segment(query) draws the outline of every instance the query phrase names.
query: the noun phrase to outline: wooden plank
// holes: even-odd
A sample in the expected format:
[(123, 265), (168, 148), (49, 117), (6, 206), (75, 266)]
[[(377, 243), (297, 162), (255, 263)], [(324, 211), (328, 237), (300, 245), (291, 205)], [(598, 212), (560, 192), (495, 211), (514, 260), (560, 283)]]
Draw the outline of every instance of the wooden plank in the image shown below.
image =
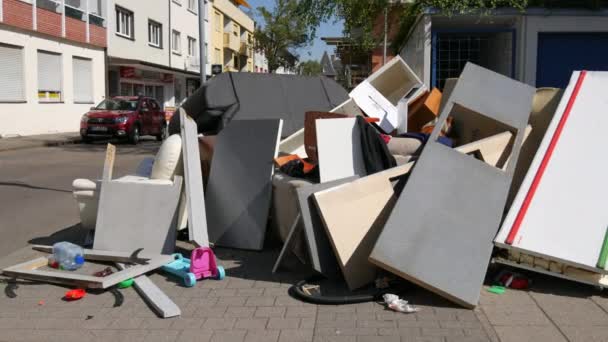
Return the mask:
[[(132, 253), (126, 252), (108, 251), (88, 249), (84, 249), (84, 260), (113, 262), (132, 263)], [(52, 253), (52, 246), (34, 245), (33, 244), (32, 249), (43, 252), (48, 253)], [(154, 254), (147, 253), (143, 250), (137, 254), (137, 258), (147, 259), (151, 259), (158, 256), (158, 253)]]
[(317, 149), (319, 164), (320, 179), (321, 183), (337, 180), (353, 176), (367, 176), (361, 143), (361, 134), (356, 118), (343, 118), (341, 119), (327, 119), (317, 120), (316, 124), (317, 136)]
[(300, 187), (296, 189), (298, 199), (299, 209), (302, 216), (302, 224), (305, 233), (304, 236), (306, 240), (312, 268), (330, 279), (339, 276), (340, 270), (335, 254), (324, 227), (323, 223), (313, 199), (312, 194), (338, 186), (358, 179), (358, 177), (351, 177), (346, 179)]
[(72, 272), (62, 271), (48, 271), (38, 270), (38, 268), (47, 265), (48, 261), (47, 258), (41, 257), (33, 260), (9, 267), (3, 270), (4, 274), (10, 276), (26, 279), (83, 287), (90, 288), (100, 288), (104, 289), (110, 287), (130, 278), (135, 277), (158, 268), (172, 261), (173, 257), (169, 255), (160, 255), (150, 260), (147, 265), (137, 265), (128, 269), (114, 273), (105, 277), (98, 277), (87, 275), (83, 275)]
[(113, 145), (108, 143), (105, 156), (103, 172), (102, 176), (102, 180), (111, 180), (113, 175), (113, 171), (115, 159), (116, 147)]
[[(181, 316), (181, 309), (159, 288), (145, 275), (142, 275), (134, 278), (134, 286), (136, 290), (148, 305), (152, 307), (159, 317), (166, 318)], [(116, 263), (117, 267), (122, 270), (128, 268), (124, 264)]]
[(608, 180), (605, 175), (608, 163), (604, 155), (607, 146), (602, 129), (608, 122), (608, 106), (600, 90), (608, 86), (608, 72), (575, 72), (552, 121), (497, 237), (494, 243), (505, 248), (516, 248), (526, 253), (533, 253), (560, 260), (568, 265), (599, 273), (607, 273), (596, 266), (602, 249), (608, 216), (603, 199), (608, 191)]
[(182, 177), (176, 176), (173, 181), (162, 181), (169, 184), (157, 184), (152, 181), (133, 182), (107, 181), (102, 183), (93, 249), (126, 252), (130, 253), (139, 248), (143, 248), (147, 253), (170, 254), (174, 252), (176, 238), (177, 212), (182, 184)]
[(209, 245), (203, 183), (203, 178), (202, 174), (196, 122), (188, 116), (184, 109), (180, 107), (180, 120), (182, 140), (183, 161), (184, 167), (186, 199), (188, 218), (188, 231), (190, 240), (199, 246), (205, 247)]
[(206, 194), (206, 200), (210, 241), (221, 246), (254, 250), (261, 250), (263, 246), (271, 201), (272, 189), (271, 181), (274, 170), (274, 159), (277, 154), (283, 121), (274, 119), (259, 119), (257, 120), (234, 120), (219, 133), (215, 149)]

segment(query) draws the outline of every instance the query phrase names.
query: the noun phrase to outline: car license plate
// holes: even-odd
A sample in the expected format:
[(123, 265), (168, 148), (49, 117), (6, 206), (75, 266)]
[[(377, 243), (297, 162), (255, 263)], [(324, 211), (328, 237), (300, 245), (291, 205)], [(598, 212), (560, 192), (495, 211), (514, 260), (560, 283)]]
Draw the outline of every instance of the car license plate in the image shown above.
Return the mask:
[(99, 126), (92, 126), (91, 128), (90, 126), (90, 131), (95, 132), (107, 132), (108, 128), (107, 127)]

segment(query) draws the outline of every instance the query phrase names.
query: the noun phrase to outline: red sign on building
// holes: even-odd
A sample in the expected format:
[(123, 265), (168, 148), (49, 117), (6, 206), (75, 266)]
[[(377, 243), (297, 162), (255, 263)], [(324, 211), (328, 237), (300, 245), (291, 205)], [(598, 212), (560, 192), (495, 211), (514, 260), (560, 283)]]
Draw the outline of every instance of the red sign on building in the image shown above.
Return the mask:
[(135, 68), (133, 67), (129, 67), (121, 66), (120, 69), (120, 76), (123, 78), (135, 78), (136, 76)]

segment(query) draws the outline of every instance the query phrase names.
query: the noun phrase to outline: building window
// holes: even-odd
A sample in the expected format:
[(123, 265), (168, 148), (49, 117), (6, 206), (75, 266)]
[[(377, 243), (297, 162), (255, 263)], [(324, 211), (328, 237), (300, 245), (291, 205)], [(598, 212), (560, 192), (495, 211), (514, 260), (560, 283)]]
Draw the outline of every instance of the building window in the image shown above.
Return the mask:
[(239, 57), (236, 53), (233, 57), (233, 67), (238, 70), (239, 68)]
[(24, 65), (23, 48), (4, 45), (0, 45), (0, 74), (3, 77), (0, 77), (0, 102), (21, 102), (25, 100), (24, 79)]
[(188, 9), (193, 12), (196, 13), (197, 11), (197, 0), (188, 0)]
[(61, 54), (49, 53), (51, 52), (38, 51), (38, 96), (39, 102), (62, 102), (62, 71)]
[(221, 17), (219, 12), (214, 12), (214, 19), (215, 31), (217, 32), (221, 32)]
[(72, 61), (73, 71), (73, 81), (74, 103), (93, 103), (93, 88), (92, 65), (92, 59), (73, 57)]
[(162, 48), (162, 24), (159, 23), (152, 20), (149, 20), (148, 27), (149, 41), (149, 45), (160, 48)]
[(122, 82), (124, 83), (120, 83), (120, 95), (123, 96), (132, 96), (133, 94), (133, 85), (130, 83), (126, 83)]
[(240, 36), (239, 35), (239, 26), (235, 24), (233, 24), (233, 35), (236, 37)]
[(215, 48), (215, 55), (214, 57), (216, 65), (217, 64), (223, 64), (221, 58), (221, 53), (220, 49)]
[(173, 53), (177, 54), (181, 54), (181, 34), (179, 31), (173, 30), (172, 33), (172, 49)]
[(191, 56), (196, 56), (198, 55), (197, 50), (198, 48), (196, 39), (191, 37), (188, 37), (188, 55)]
[(133, 12), (120, 7), (116, 6), (116, 34), (122, 36), (132, 39), (134, 39), (134, 16)]

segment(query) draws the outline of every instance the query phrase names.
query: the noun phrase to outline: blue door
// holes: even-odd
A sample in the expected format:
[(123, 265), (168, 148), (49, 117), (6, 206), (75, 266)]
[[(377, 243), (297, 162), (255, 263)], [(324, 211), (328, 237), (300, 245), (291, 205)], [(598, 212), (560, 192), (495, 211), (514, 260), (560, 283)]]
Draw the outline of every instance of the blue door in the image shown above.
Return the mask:
[(572, 72), (576, 70), (601, 71), (608, 71), (608, 33), (540, 33), (538, 38), (538, 50), (536, 87), (553, 87), (564, 88), (568, 85)]

